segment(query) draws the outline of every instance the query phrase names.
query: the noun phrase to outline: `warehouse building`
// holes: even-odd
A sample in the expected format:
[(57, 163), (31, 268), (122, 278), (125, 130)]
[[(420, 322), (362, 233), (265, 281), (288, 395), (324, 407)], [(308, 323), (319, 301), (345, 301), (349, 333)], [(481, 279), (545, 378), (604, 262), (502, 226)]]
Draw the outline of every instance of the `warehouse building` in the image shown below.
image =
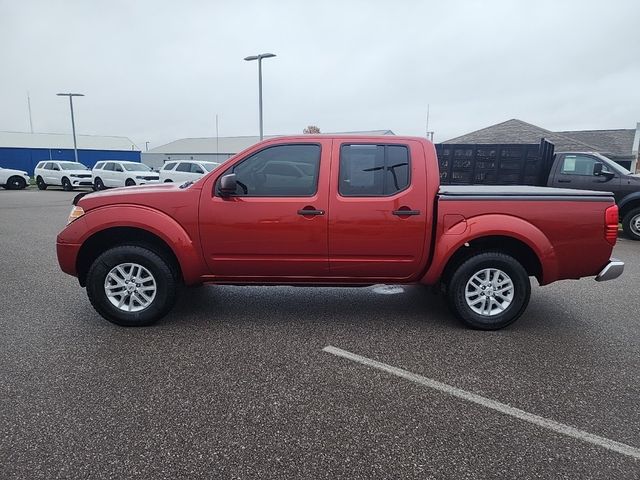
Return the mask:
[[(142, 162), (155, 169), (159, 168), (166, 162), (172, 160), (185, 160), (208, 161), (221, 163), (236, 154), (260, 141), (259, 136), (237, 136), (233, 137), (209, 137), (180, 139), (152, 149), (142, 154)], [(341, 132), (332, 134), (375, 135), (395, 135), (391, 130), (375, 130), (371, 131)], [(275, 138), (283, 135), (264, 136), (264, 139)]]
[[(27, 171), (31, 176), (37, 163), (44, 160), (61, 160), (74, 161), (73, 137), (69, 134), (55, 134), (11, 132), (0, 132), (0, 167), (17, 169)], [(90, 169), (100, 160), (124, 160), (141, 162), (141, 151), (128, 137), (110, 136), (77, 135), (78, 160)]]

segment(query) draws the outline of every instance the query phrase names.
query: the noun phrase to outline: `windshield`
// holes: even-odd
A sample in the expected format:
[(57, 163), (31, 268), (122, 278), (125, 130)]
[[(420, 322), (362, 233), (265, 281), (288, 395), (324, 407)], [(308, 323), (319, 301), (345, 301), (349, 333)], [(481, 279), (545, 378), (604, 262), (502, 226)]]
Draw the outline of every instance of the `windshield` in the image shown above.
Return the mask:
[(125, 163), (122, 164), (122, 165), (126, 171), (143, 171), (147, 172), (152, 170), (151, 168), (143, 164)]
[(88, 170), (88, 168), (84, 165), (80, 163), (74, 162), (59, 162), (61, 169), (66, 170)]
[(206, 169), (206, 170), (210, 172), (218, 166), (220, 165), (216, 163), (212, 163), (210, 164), (203, 164), (203, 165)]

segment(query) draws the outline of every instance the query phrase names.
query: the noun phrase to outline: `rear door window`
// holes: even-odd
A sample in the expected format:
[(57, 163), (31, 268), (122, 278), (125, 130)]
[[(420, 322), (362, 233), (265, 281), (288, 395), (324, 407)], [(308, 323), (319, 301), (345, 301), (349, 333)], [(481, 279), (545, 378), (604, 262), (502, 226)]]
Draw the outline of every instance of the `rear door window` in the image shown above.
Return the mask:
[(188, 162), (181, 162), (176, 169), (176, 171), (190, 173), (191, 171), (191, 164)]
[(339, 193), (343, 196), (390, 196), (406, 189), (410, 183), (410, 163), (408, 147), (403, 145), (349, 144), (343, 144), (340, 150), (339, 185)]

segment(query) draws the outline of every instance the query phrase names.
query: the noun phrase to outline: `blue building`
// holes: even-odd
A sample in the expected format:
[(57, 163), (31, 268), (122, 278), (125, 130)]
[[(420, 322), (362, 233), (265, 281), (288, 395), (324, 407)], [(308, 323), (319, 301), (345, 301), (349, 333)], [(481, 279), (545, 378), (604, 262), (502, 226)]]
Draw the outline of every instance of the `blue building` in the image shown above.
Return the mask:
[[(0, 132), (0, 167), (17, 169), (26, 171), (32, 176), (36, 163), (45, 160), (65, 160), (74, 161), (73, 139), (70, 134), (54, 134), (11, 132)], [(123, 160), (141, 162), (141, 151), (131, 140), (126, 137), (109, 136), (77, 135), (78, 160), (90, 169), (99, 161), (106, 160)]]

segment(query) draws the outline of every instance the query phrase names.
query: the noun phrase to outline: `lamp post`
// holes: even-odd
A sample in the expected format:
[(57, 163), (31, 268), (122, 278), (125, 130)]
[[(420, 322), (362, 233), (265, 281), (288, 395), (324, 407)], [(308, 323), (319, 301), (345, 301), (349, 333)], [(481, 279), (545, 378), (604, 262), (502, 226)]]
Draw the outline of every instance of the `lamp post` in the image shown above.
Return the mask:
[(72, 129), (74, 148), (75, 163), (78, 163), (78, 157), (76, 137), (75, 126), (73, 104), (72, 98), (75, 96), (79, 97), (84, 96), (84, 94), (74, 93), (58, 93), (57, 96), (68, 96), (69, 98), (71, 115)]
[(244, 58), (245, 61), (249, 61), (258, 60), (259, 91), (259, 113), (260, 135), (260, 140), (263, 140), (263, 117), (262, 94), (262, 69), (261, 65), (262, 59), (267, 58), (275, 57), (277, 55), (270, 53), (264, 53), (260, 54), (251, 56)]

